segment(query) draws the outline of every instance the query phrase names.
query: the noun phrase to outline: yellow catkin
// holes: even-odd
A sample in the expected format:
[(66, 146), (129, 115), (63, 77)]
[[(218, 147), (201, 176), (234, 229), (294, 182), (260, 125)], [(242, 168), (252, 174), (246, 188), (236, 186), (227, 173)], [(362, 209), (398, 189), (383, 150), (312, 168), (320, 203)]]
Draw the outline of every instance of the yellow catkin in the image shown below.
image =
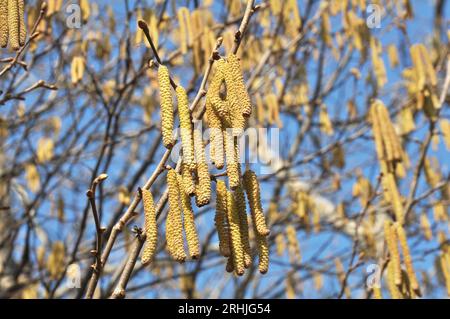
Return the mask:
[(231, 125), (229, 117), (229, 110), (228, 103), (227, 99), (222, 99), (220, 92), (221, 87), (225, 80), (225, 75), (226, 61), (223, 59), (221, 59), (216, 62), (217, 67), (216, 71), (207, 92), (207, 101), (209, 100), (211, 102), (214, 109), (224, 122), (224, 124)]
[(199, 208), (206, 205), (209, 203), (211, 195), (211, 182), (207, 164), (206, 161), (202, 136), (202, 130), (199, 128), (195, 128), (193, 134), (194, 141), (195, 157), (197, 165), (197, 169), (198, 183), (196, 186), (196, 203)]
[(217, 182), (216, 202), (215, 225), (218, 233), (219, 241), (219, 248), (221, 255), (225, 257), (229, 257), (231, 253), (230, 248), (229, 228), (228, 224), (227, 213), (227, 191), (225, 182), (219, 179)]
[(194, 196), (195, 194), (195, 185), (194, 180), (192, 176), (189, 168), (188, 165), (183, 163), (182, 166), (181, 170), (182, 172), (182, 177), (184, 190), (190, 195), (188, 196)]
[(255, 223), (253, 223), (253, 227), (255, 235), (258, 250), (259, 262), (259, 266), (258, 266), (260, 274), (265, 274), (268, 272), (269, 266), (269, 246), (268, 241), (266, 236), (264, 236), (260, 235), (255, 226)]
[(181, 203), (183, 214), (184, 226), (189, 253), (192, 259), (197, 259), (200, 255), (199, 240), (194, 218), (194, 213), (192, 208), (189, 194), (186, 191), (183, 186), (183, 179), (181, 175), (177, 173), (179, 192), (181, 199)]
[(236, 81), (234, 77), (233, 62), (227, 61), (224, 69), (225, 79), (227, 90), (227, 99), (229, 103), (229, 110), (231, 123), (231, 127), (234, 134), (238, 135), (242, 133), (246, 126), (246, 118), (243, 114), (243, 109), (241, 103), (241, 92), (238, 91), (235, 84)]
[(227, 169), (227, 174), (230, 188), (234, 190), (240, 185), (240, 170), (239, 155), (236, 151), (236, 144), (234, 136), (229, 132), (224, 133), (224, 141), (226, 157)]
[(410, 282), (411, 287), (418, 296), (421, 296), (419, 284), (417, 280), (412, 261), (406, 235), (404, 229), (400, 223), (395, 223), (398, 238), (402, 252), (405, 265), (407, 274)]
[(390, 256), (390, 263), (392, 263), (394, 280), (396, 286), (401, 286), (401, 272), (400, 253), (399, 255), (397, 236), (396, 232), (395, 227), (392, 226), (390, 222), (386, 220), (384, 224), (384, 234)]
[(163, 139), (163, 143), (166, 148), (170, 148), (174, 145), (173, 136), (174, 115), (172, 98), (171, 91), (171, 86), (168, 68), (164, 65), (160, 65), (158, 69), (158, 78), (160, 89), (161, 116), (161, 127)]
[(24, 0), (16, 0), (18, 1), (19, 17), (19, 42), (20, 46), (23, 46), (25, 44), (26, 38), (26, 30), (24, 12)]
[[(334, 263), (335, 263), (336, 273), (341, 286), (342, 285), (344, 284), (345, 277), (345, 274), (344, 267), (341, 260), (339, 258), (335, 258)], [(350, 299), (351, 295), (351, 293), (350, 289), (348, 285), (345, 286), (344, 292), (346, 296), (347, 299)]]
[(233, 79), (232, 85), (230, 89), (235, 91), (239, 98), (241, 104), (241, 108), (242, 114), (246, 117), (250, 116), (252, 112), (252, 107), (250, 97), (246, 88), (239, 59), (236, 55), (230, 54), (227, 59), (227, 62), (232, 73)]
[(65, 267), (65, 247), (64, 243), (60, 241), (57, 241), (53, 243), (51, 252), (49, 255), (47, 262), (47, 270), (49, 271), (50, 277), (50, 278), (54, 279), (58, 279), (64, 271)]
[(432, 238), (432, 231), (431, 227), (430, 222), (425, 212), (421, 214), (420, 219), (421, 228), (424, 236), (426, 240), (430, 241)]
[(392, 299), (401, 299), (401, 295), (396, 284), (395, 283), (394, 272), (395, 274), (395, 268), (394, 264), (391, 260), (388, 264), (387, 269), (387, 281), (388, 289)]
[(8, 0), (0, 0), (0, 45), (3, 49), (4, 48), (8, 45)]
[(382, 294), (381, 288), (379, 287), (373, 287), (372, 290), (373, 291), (373, 295), (374, 299), (383, 299)]
[(280, 233), (275, 236), (276, 251), (278, 256), (282, 256), (283, 255), (286, 248), (285, 240), (284, 237), (282, 233)]
[(142, 264), (146, 265), (151, 262), (152, 259), (156, 250), (157, 242), (157, 229), (156, 210), (155, 210), (153, 197), (150, 191), (142, 188), (142, 198), (144, 210), (145, 222), (145, 229), (146, 241), (141, 260)]
[(392, 205), (396, 217), (396, 221), (403, 223), (403, 206), (401, 196), (398, 190), (396, 182), (393, 173), (388, 173), (383, 176), (382, 180), (384, 191), (384, 196), (388, 202)]
[(214, 109), (211, 101), (207, 99), (206, 106), (206, 116), (208, 120), (208, 124), (210, 131), (210, 138), (211, 142), (210, 147), (211, 152), (210, 153), (211, 160), (218, 169), (222, 169), (224, 166), (224, 145), (221, 120)]
[(20, 48), (19, 35), (19, 26), (20, 28), (19, 19), (19, 12), (18, 1), (16, 0), (8, 0), (8, 23), (9, 37), (10, 45), (13, 50), (17, 50)]
[(445, 282), (446, 287), (448, 296), (450, 296), (450, 255), (447, 253), (442, 253), (439, 258), (440, 265)]
[(291, 262), (295, 263), (296, 264), (300, 264), (301, 262), (301, 258), (300, 247), (297, 238), (297, 234), (294, 226), (289, 224), (286, 228), (286, 232), (288, 247), (288, 251), (290, 256)]
[(182, 215), (180, 204), (180, 196), (177, 178), (177, 174), (174, 169), (170, 169), (167, 175), (168, 195), (169, 211), (167, 216), (166, 225), (166, 232), (167, 248), (171, 256), (177, 261), (181, 263), (186, 260), (186, 254), (184, 250), (183, 234)]
[(233, 260), (234, 269), (235, 273), (239, 276), (243, 275), (245, 270), (244, 261), (244, 252), (242, 243), (241, 239), (240, 228), (240, 222), (238, 210), (236, 203), (233, 196), (231, 192), (227, 192), (227, 215), (229, 223), (229, 227)]
[(176, 93), (178, 105), (178, 109), (180, 121), (180, 134), (182, 143), (183, 155), (183, 162), (187, 164), (191, 171), (195, 170), (195, 163), (193, 145), (193, 139), (192, 134), (193, 128), (191, 120), (191, 116), (188, 103), (188, 98), (187, 94), (185, 90), (182, 86), (178, 85), (176, 89)]
[(260, 188), (258, 180), (256, 174), (251, 170), (247, 170), (244, 174), (243, 178), (244, 184), (249, 203), (252, 216), (254, 222), (258, 233), (263, 236), (267, 236), (270, 232), (266, 224), (264, 213), (262, 207), (261, 201)]
[(249, 228), (247, 214), (246, 209), (245, 196), (241, 186), (238, 186), (234, 192), (234, 198), (238, 209), (240, 225), (241, 240), (242, 242), (244, 253), (244, 265), (247, 269), (251, 264), (252, 260), (251, 255), (251, 251), (249, 239)]

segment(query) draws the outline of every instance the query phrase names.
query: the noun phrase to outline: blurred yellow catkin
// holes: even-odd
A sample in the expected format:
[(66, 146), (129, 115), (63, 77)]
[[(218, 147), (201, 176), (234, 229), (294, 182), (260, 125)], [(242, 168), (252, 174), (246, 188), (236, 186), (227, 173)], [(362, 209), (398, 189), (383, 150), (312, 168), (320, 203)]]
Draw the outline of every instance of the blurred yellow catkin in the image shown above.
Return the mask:
[(4, 48), (8, 45), (8, 33), (9, 35), (8, 26), (8, 1), (10, 0), (0, 0), (0, 45), (3, 49)]
[(240, 228), (241, 239), (244, 252), (244, 264), (245, 268), (250, 267), (252, 260), (251, 255), (251, 251), (249, 239), (249, 228), (247, 214), (246, 209), (245, 196), (241, 186), (238, 186), (233, 193), (239, 216)]

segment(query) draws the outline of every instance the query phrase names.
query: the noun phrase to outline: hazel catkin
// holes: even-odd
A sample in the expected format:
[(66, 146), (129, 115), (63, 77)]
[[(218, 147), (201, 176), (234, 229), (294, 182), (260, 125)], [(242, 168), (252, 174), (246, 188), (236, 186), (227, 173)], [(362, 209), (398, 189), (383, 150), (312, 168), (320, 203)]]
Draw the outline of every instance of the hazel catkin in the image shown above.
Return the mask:
[(400, 257), (398, 247), (397, 235), (396, 230), (390, 222), (386, 220), (384, 224), (384, 233), (385, 239), (388, 249), (390, 256), (390, 261), (393, 272), (393, 278), (395, 285), (400, 286), (401, 284), (401, 268)]
[(183, 186), (183, 179), (181, 175), (177, 173), (177, 178), (178, 182), (179, 192), (181, 199), (181, 204), (183, 212), (184, 227), (189, 253), (192, 259), (196, 259), (200, 256), (200, 252), (198, 235), (194, 219), (194, 213), (192, 208), (190, 199), (189, 195), (186, 191)]
[(19, 31), (20, 26), (19, 19), (19, 10), (18, 1), (16, 0), (8, 0), (8, 23), (9, 37), (10, 45), (13, 50), (17, 50), (20, 48), (19, 37)]
[(224, 168), (224, 144), (223, 137), (221, 120), (220, 119), (213, 108), (212, 103), (207, 99), (206, 106), (206, 116), (208, 120), (208, 123), (210, 131), (210, 141), (211, 139), (210, 150), (211, 150), (210, 155), (212, 161), (218, 170)]
[(252, 260), (251, 255), (251, 251), (249, 239), (249, 228), (247, 214), (246, 209), (245, 196), (241, 186), (238, 186), (233, 193), (236, 205), (238, 210), (240, 227), (241, 238), (244, 256), (244, 267), (247, 268), (251, 265)]
[(233, 263), (235, 272), (238, 276), (242, 276), (245, 270), (244, 261), (244, 253), (241, 239), (240, 228), (240, 222), (238, 210), (235, 200), (232, 193), (228, 191), (227, 194), (227, 215), (229, 223), (229, 227), (233, 260)]
[(18, 1), (19, 19), (19, 42), (20, 46), (24, 46), (26, 39), (26, 29), (25, 24), (24, 9), (24, 0), (16, 0)]
[(170, 148), (174, 145), (173, 136), (174, 115), (172, 98), (171, 91), (171, 86), (168, 68), (163, 65), (159, 65), (158, 70), (158, 78), (160, 89), (161, 116), (161, 127), (163, 139), (163, 143), (166, 148)]
[(183, 186), (185, 191), (187, 192), (189, 196), (194, 196), (195, 194), (195, 185), (194, 180), (187, 164), (183, 163), (181, 167), (182, 176)]
[(8, 45), (8, 33), (9, 35), (8, 28), (8, 1), (10, 0), (0, 0), (0, 45), (3, 49), (4, 48)]
[(169, 209), (166, 221), (166, 232), (167, 248), (171, 256), (177, 261), (181, 263), (185, 261), (186, 257), (186, 254), (184, 250), (183, 234), (182, 215), (181, 208), (179, 204), (180, 200), (179, 188), (177, 178), (177, 174), (174, 169), (170, 169), (167, 174), (168, 196)]
[(405, 232), (401, 224), (397, 222), (394, 224), (397, 232), (398, 238), (402, 252), (405, 265), (407, 274), (410, 282), (411, 287), (415, 293), (419, 296), (421, 296), (420, 288), (417, 279), (413, 266), (411, 255), (409, 249)]
[(211, 182), (208, 167), (205, 156), (202, 135), (202, 130), (199, 128), (195, 128), (193, 133), (194, 143), (194, 150), (195, 158), (197, 165), (197, 169), (198, 183), (196, 186), (196, 203), (199, 208), (206, 205), (209, 203), (211, 195)]
[(156, 250), (157, 240), (157, 231), (156, 210), (155, 210), (153, 197), (150, 191), (145, 189), (141, 189), (144, 210), (145, 222), (145, 230), (146, 240), (145, 245), (142, 256), (141, 261), (143, 265), (147, 265), (152, 259)]
[(237, 151), (237, 146), (235, 145), (235, 141), (234, 136), (227, 131), (224, 135), (224, 143), (226, 156), (227, 172), (229, 183), (230, 188), (234, 190), (240, 185), (240, 165)]
[(192, 128), (191, 116), (188, 103), (188, 99), (187, 94), (185, 90), (182, 86), (178, 85), (176, 89), (176, 93), (177, 99), (179, 116), (180, 120), (180, 133), (182, 145), (183, 155), (183, 162), (189, 167), (190, 171), (195, 170), (195, 165), (193, 145), (193, 139), (192, 134), (193, 126)]
[(248, 199), (253, 220), (256, 226), (258, 233), (263, 236), (267, 236), (270, 232), (266, 224), (266, 223), (261, 203), (260, 192), (260, 188), (258, 180), (256, 175), (252, 170), (247, 170), (244, 174), (243, 179)]
[(219, 250), (222, 256), (227, 257), (231, 256), (230, 247), (230, 243), (229, 228), (227, 214), (227, 191), (226, 186), (224, 181), (218, 179), (216, 187), (217, 188), (216, 195), (216, 202), (215, 225), (218, 233), (219, 243)]
[(241, 106), (240, 93), (236, 88), (236, 81), (234, 77), (233, 64), (229, 62), (227, 62), (224, 67), (225, 81), (227, 89), (227, 99), (229, 103), (229, 111), (231, 123), (231, 127), (233, 134), (240, 135), (244, 130), (246, 125), (247, 119), (243, 114), (243, 110)]
[(250, 98), (246, 88), (239, 59), (235, 54), (230, 54), (227, 59), (227, 63), (229, 64), (229, 68), (232, 74), (233, 80), (231, 90), (234, 90), (239, 98), (241, 105), (241, 109), (242, 113), (245, 117), (249, 117), (251, 115), (252, 109)]

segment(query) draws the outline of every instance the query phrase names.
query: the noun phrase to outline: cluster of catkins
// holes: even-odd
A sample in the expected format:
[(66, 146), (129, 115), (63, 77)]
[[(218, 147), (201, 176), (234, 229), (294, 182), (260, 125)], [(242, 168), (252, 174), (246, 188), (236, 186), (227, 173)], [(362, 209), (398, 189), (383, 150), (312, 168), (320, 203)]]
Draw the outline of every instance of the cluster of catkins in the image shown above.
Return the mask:
[[(249, 231), (249, 223), (246, 207), (245, 190), (251, 213), (251, 217), (259, 258), (259, 272), (265, 274), (269, 269), (269, 248), (267, 240), (269, 233), (261, 203), (260, 187), (256, 174), (249, 169), (242, 175), (239, 160), (239, 152), (237, 138), (244, 130), (252, 109), (250, 99), (243, 79), (240, 62), (236, 55), (232, 54), (226, 58), (217, 60), (217, 69), (206, 95), (206, 115), (211, 133), (211, 158), (216, 168), (221, 169), (226, 165), (226, 174), (228, 178), (229, 190), (225, 181), (214, 178), (217, 190), (215, 223), (218, 233), (220, 254), (228, 258), (226, 270), (241, 275), (251, 265), (252, 259)], [(166, 232), (167, 250), (174, 260), (182, 263), (188, 258), (185, 250), (183, 228), (190, 257), (195, 260), (200, 254), (198, 236), (194, 220), (194, 214), (191, 204), (191, 196), (195, 196), (196, 205), (200, 207), (209, 204), (211, 196), (211, 179), (205, 153), (201, 129), (194, 129), (187, 94), (184, 88), (178, 85), (176, 89), (176, 94), (180, 124), (180, 132), (183, 156), (180, 174), (174, 169), (169, 169), (167, 176), (169, 210), (166, 221)], [(160, 87), (161, 117), (161, 126), (163, 142), (166, 148), (172, 148), (175, 143), (173, 131), (174, 125), (174, 110), (171, 91), (172, 84), (167, 67), (161, 64), (158, 68), (158, 79)], [(144, 204), (146, 243), (142, 258), (144, 264), (150, 262), (155, 252), (157, 239), (156, 216), (152, 197), (149, 191), (141, 190)], [(226, 93), (222, 94), (223, 85)]]
[(5, 48), (8, 44), (8, 40), (10, 45), (13, 50), (17, 50), (25, 44), (26, 38), (26, 30), (24, 16), (24, 0), (0, 0), (0, 47)]

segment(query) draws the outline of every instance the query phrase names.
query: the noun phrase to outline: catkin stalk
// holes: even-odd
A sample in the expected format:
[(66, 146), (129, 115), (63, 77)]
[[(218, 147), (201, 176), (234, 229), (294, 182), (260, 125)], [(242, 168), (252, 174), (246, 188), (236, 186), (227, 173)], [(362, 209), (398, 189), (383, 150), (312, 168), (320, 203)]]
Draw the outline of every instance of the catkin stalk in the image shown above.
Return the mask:
[(263, 236), (267, 236), (270, 232), (266, 224), (265, 218), (261, 204), (260, 189), (259, 183), (256, 175), (252, 170), (247, 170), (244, 174), (243, 179), (246, 192), (249, 203), (252, 216), (255, 225), (258, 233)]
[(163, 143), (166, 148), (170, 148), (174, 145), (173, 136), (173, 129), (174, 115), (170, 81), (169, 72), (167, 67), (163, 65), (159, 65), (158, 72), (158, 78), (160, 89), (161, 116), (161, 127), (163, 139)]
[(183, 212), (184, 226), (189, 253), (192, 259), (197, 259), (200, 255), (199, 240), (194, 218), (194, 213), (192, 208), (190, 199), (189, 195), (186, 191), (183, 186), (183, 179), (181, 175), (177, 173), (179, 192), (181, 199), (181, 203)]
[(169, 211), (167, 216), (166, 225), (166, 233), (167, 247), (170, 254), (175, 260), (181, 263), (186, 260), (186, 254), (184, 250), (183, 234), (182, 215), (181, 208), (179, 204), (180, 200), (180, 196), (178, 183), (177, 178), (177, 174), (174, 169), (170, 169), (167, 174), (168, 194)]
[(227, 215), (229, 223), (230, 230), (231, 244), (234, 268), (235, 272), (238, 276), (242, 276), (245, 270), (244, 261), (244, 254), (240, 231), (240, 220), (237, 206), (233, 196), (231, 192), (227, 192)]
[(404, 229), (400, 223), (396, 222), (395, 225), (397, 232), (398, 238), (403, 255), (405, 265), (407, 274), (410, 282), (411, 287), (418, 296), (422, 295), (421, 294), (420, 289), (416, 275), (414, 270), (409, 248), (406, 235)]
[(244, 253), (244, 265), (247, 269), (251, 264), (252, 260), (251, 255), (251, 251), (249, 239), (249, 228), (247, 215), (246, 210), (245, 196), (241, 186), (238, 186), (234, 192), (234, 198), (237, 205), (239, 215), (240, 227), (241, 239), (243, 247)]
[(192, 132), (193, 128), (191, 120), (191, 116), (188, 103), (188, 98), (187, 94), (185, 90), (182, 86), (178, 85), (176, 89), (176, 93), (178, 104), (178, 109), (180, 120), (180, 134), (182, 143), (183, 157), (183, 161), (189, 167), (190, 171), (195, 171), (195, 163), (193, 145), (193, 141)]
[(8, 1), (10, 0), (0, 0), (0, 45), (3, 49), (4, 48), (8, 45), (8, 33), (9, 35), (8, 26)]
[(230, 242), (229, 229), (227, 215), (227, 191), (226, 186), (224, 181), (218, 179), (217, 183), (216, 202), (215, 225), (218, 233), (219, 241), (219, 249), (222, 256), (227, 257), (231, 256)]
[(150, 191), (142, 188), (142, 197), (144, 210), (145, 222), (145, 229), (146, 241), (141, 260), (142, 264), (146, 265), (151, 262), (152, 259), (156, 250), (157, 242), (157, 231), (156, 210), (155, 210), (153, 197)]
[(20, 46), (19, 39), (19, 8), (17, 0), (8, 0), (8, 23), (9, 37), (10, 45), (13, 50), (19, 50)]

